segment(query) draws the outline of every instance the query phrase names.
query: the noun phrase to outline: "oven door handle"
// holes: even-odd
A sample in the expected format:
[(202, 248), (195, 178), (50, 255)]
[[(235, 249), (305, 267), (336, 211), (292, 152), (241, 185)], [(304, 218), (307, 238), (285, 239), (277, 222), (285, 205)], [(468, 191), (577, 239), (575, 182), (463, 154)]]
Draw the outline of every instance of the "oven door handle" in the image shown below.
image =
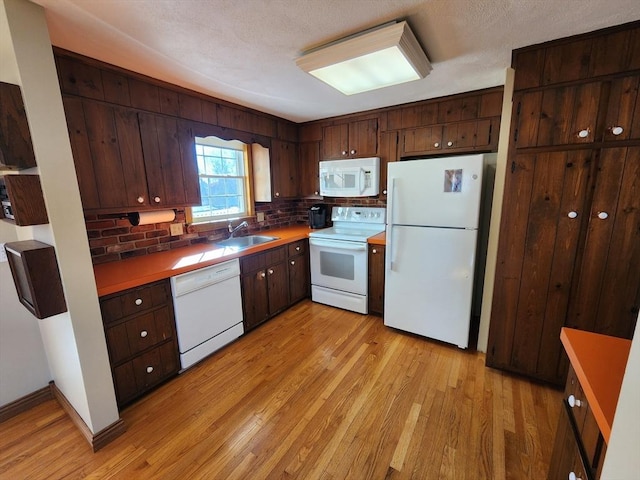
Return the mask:
[(320, 247), (333, 248), (352, 251), (366, 251), (367, 247), (366, 243), (360, 242), (345, 242), (311, 238), (310, 241), (310, 245)]

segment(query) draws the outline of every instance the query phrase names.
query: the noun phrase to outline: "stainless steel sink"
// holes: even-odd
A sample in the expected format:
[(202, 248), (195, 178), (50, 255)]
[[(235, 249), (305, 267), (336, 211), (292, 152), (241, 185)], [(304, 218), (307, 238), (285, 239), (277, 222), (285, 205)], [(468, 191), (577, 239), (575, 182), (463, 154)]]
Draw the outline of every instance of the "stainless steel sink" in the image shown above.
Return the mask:
[(217, 246), (230, 247), (241, 249), (273, 241), (278, 239), (278, 237), (267, 236), (259, 235), (249, 235), (247, 236), (230, 238), (225, 240), (215, 242)]

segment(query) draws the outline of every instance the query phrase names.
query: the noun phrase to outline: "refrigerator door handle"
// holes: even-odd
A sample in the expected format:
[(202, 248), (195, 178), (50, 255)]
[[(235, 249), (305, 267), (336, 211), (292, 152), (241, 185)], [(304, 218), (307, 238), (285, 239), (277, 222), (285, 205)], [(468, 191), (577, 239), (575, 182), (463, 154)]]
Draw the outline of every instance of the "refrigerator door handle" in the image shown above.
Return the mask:
[(388, 237), (390, 241), (389, 244), (390, 270), (393, 271), (394, 269), (394, 247), (393, 236), (394, 220), (393, 222), (394, 214), (394, 199), (396, 188), (396, 177), (390, 178), (388, 196), (388, 216), (387, 214), (388, 226), (389, 232)]

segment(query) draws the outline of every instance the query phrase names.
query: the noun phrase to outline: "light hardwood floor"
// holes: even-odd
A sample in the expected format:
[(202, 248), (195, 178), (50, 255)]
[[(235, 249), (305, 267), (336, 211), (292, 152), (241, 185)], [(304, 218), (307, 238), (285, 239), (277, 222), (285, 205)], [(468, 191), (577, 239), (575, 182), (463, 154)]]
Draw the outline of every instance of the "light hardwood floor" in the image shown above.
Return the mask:
[(0, 479), (114, 478), (123, 479), (262, 479), (273, 478), (324, 479), (545, 479), (561, 402), (561, 392), (484, 367), (485, 356), (386, 328), (380, 318), (355, 314), (303, 301), (120, 412), (128, 431), (95, 455), (55, 401), (47, 402), (0, 425)]

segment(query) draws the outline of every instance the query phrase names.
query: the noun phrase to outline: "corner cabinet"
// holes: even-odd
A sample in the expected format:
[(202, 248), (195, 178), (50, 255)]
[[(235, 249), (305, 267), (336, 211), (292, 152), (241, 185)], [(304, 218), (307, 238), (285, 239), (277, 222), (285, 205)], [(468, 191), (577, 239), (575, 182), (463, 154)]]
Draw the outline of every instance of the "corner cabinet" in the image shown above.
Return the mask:
[(180, 365), (173, 306), (169, 279), (100, 298), (100, 303), (108, 350), (118, 406), (123, 406), (157, 385), (178, 373)]
[[(560, 331), (563, 326), (626, 338), (632, 338), (640, 304), (640, 166), (640, 99), (637, 76), (591, 77), (589, 71), (598, 72), (604, 65), (598, 49), (588, 48), (581, 61), (566, 56), (572, 51), (582, 51), (584, 42), (596, 45), (606, 38), (623, 42), (618, 45), (611, 44), (608, 62), (625, 64), (630, 45), (624, 43), (632, 34), (640, 39), (640, 25), (636, 23), (627, 31), (620, 28), (514, 52), (515, 84), (514, 102), (487, 355), (487, 365), (562, 385), (569, 365), (562, 354)], [(529, 63), (533, 57), (546, 59), (537, 63), (542, 73), (534, 74)]]
[(322, 136), (322, 157), (324, 160), (335, 159), (340, 159), (377, 156), (378, 150), (378, 119), (376, 118), (357, 120), (347, 123), (342, 123), (323, 127)]

